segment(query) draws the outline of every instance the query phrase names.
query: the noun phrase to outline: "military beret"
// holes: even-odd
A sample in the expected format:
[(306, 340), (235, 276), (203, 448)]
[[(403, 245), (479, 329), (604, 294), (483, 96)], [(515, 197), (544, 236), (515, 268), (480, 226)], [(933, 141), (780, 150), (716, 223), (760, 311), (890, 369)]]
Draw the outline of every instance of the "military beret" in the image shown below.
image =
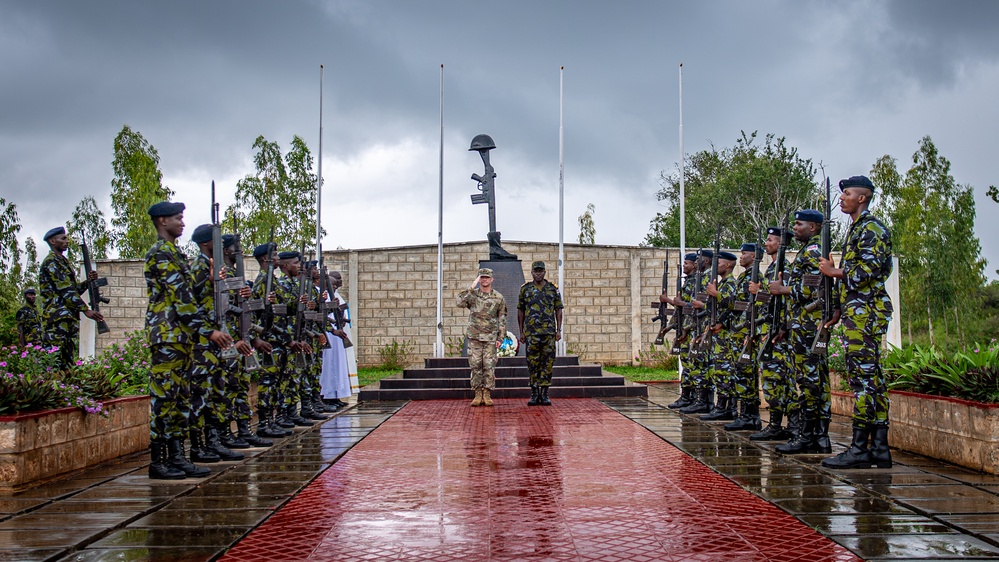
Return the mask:
[(255, 247), (252, 254), (256, 258), (266, 256), (270, 250), (273, 246), (273, 243), (265, 243)]
[(282, 251), (278, 253), (278, 259), (284, 260), (287, 259), (293, 259), (300, 258), (301, 256), (300, 252), (296, 251)]
[(691, 252), (684, 255), (684, 261), (692, 261), (690, 262), (696, 261), (697, 257), (697, 256), (696, 252)]
[(701, 256), (702, 257), (713, 258), (714, 255), (712, 250), (703, 249), (699, 251)]
[(735, 261), (738, 259), (735, 255), (735, 254), (725, 251), (720, 251), (718, 254), (719, 259), (723, 259), (728, 260)]
[(542, 261), (534, 261), (532, 264), (532, 270), (535, 269), (546, 269), (545, 263)]
[(807, 209), (803, 210), (795, 211), (795, 220), (817, 223), (822, 223), (824, 220), (823, 214), (816, 210)]
[(754, 243), (745, 243), (741, 245), (741, 251), (744, 252), (753, 252), (755, 253), (757, 251), (756, 244)]
[(772, 226), (767, 228), (767, 234), (769, 235), (780, 236), (784, 233), (784, 229), (774, 226)]
[(191, 237), (192, 241), (198, 244), (208, 242), (212, 240), (212, 224), (202, 224), (195, 229)]
[(51, 229), (45, 233), (43, 237), (43, 241), (47, 241), (51, 238), (57, 235), (63, 234), (67, 233), (65, 227), (61, 226)]
[(861, 176), (853, 176), (846, 179), (840, 180), (839, 185), (840, 190), (842, 191), (846, 188), (851, 187), (860, 187), (875, 191), (875, 186), (868, 177), (860, 175)]
[(235, 236), (231, 234), (223, 234), (222, 238), (223, 242), (223, 247), (226, 248), (230, 247), (234, 244), (235, 240)]
[(36, 294), (36, 290), (34, 288), (28, 287), (30, 288), (26, 288), (23, 292), (23, 295), (34, 294)]
[(173, 216), (182, 213), (185, 209), (184, 203), (178, 202), (162, 201), (151, 206), (148, 210), (149, 216), (153, 218)]
[(478, 276), (483, 277), (493, 277), (493, 270), (489, 268), (480, 268), (478, 271)]

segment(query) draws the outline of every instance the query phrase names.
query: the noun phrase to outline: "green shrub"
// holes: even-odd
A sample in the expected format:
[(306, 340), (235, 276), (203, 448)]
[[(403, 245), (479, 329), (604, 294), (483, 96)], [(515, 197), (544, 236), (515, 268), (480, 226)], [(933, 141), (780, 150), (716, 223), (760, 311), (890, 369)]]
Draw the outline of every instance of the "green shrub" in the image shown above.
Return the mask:
[(891, 348), (884, 356), (882, 364), (888, 378), (888, 384), (890, 389), (907, 390), (927, 394), (960, 398), (985, 402), (999, 402), (999, 346), (994, 339), (988, 347), (977, 344), (951, 354), (944, 353), (933, 347), (914, 345), (903, 348)]
[(648, 351), (640, 351), (639, 356), (634, 359), (642, 366), (658, 370), (669, 371), (677, 371), (679, 363), (678, 356), (670, 354), (668, 346), (663, 346), (658, 349), (651, 343)]
[(405, 339), (401, 343), (393, 339), (392, 342), (383, 346), (377, 350), (381, 360), (380, 369), (385, 370), (400, 370), (404, 368), (412, 362), (414, 354), (412, 343)]

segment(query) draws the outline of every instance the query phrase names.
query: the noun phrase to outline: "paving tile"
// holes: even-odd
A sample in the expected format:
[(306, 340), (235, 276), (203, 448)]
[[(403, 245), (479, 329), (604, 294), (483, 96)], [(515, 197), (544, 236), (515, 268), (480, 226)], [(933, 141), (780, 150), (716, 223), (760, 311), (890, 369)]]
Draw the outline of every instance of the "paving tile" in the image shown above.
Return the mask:
[(54, 547), (73, 547), (95, 534), (95, 530), (91, 528), (64, 529), (49, 529), (42, 533), (35, 529), (24, 529), (0, 530), (0, 544), (6, 549), (22, 548), (22, 549)]
[(61, 560), (67, 562), (109, 562), (132, 561), (155, 562), (206, 562), (214, 559), (223, 550), (217, 547), (194, 547), (186, 546), (180, 546), (156, 548), (144, 547), (109, 549), (88, 549), (74, 553)]
[(209, 547), (214, 546), (225, 547), (231, 544), (246, 532), (246, 528), (221, 527), (199, 528), (176, 527), (140, 528), (129, 527), (114, 532), (92, 544), (89, 548), (143, 547), (164, 547), (175, 548), (181, 545), (197, 547)]
[(109, 528), (124, 522), (135, 516), (135, 513), (126, 512), (122, 513), (114, 512), (110, 513), (104, 512), (99, 513), (89, 512), (85, 513), (75, 512), (40, 512), (36, 511), (4, 522), (0, 522), (0, 530), (23, 530), (30, 529), (41, 530), (80, 529), (84, 528), (101, 529)]
[(923, 560), (927, 559), (976, 560), (999, 559), (999, 548), (977, 539), (961, 535), (947, 534), (914, 534), (912, 535), (879, 535), (832, 537), (837, 542), (845, 546), (866, 560)]
[(211, 510), (177, 509), (163, 509), (141, 518), (129, 524), (131, 528), (145, 527), (149, 528), (164, 527), (240, 527), (248, 529), (255, 526), (272, 514), (274, 510), (264, 509), (251, 510), (243, 509)]
[(0, 562), (24, 562), (43, 561), (52, 559), (67, 551), (65, 549), (21, 549), (9, 548), (0, 544)]
[(945, 524), (924, 516), (904, 514), (900, 515), (896, 514), (845, 514), (819, 515), (810, 514), (798, 516), (800, 520), (825, 535), (875, 535), (898, 534), (937, 534), (958, 533)]
[(980, 532), (994, 532), (999, 530), (999, 514), (995, 513), (990, 513), (986, 514), (943, 515), (936, 516), (940, 520), (966, 530)]

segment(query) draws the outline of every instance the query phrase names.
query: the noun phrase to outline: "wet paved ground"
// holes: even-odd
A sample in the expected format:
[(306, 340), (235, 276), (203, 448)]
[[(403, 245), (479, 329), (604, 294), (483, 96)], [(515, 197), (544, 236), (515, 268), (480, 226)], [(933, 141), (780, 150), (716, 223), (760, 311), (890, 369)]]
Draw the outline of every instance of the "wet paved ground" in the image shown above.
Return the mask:
[[(659, 388), (650, 393), (650, 402), (641, 399), (562, 400), (552, 408), (525, 408), (517, 400), (474, 412), (459, 402), (412, 403), (413, 416), (391, 418), (403, 403), (368, 403), (346, 411), (319, 427), (303, 430), (270, 449), (255, 449), (246, 461), (216, 464), (215, 474), (201, 481), (153, 482), (145, 478), (146, 455), (135, 455), (14, 496), (0, 496), (0, 560), (213, 560), (235, 544), (227, 559), (253, 560), (340, 559), (402, 559), (403, 547), (432, 560), (528, 558), (618, 560), (854, 560), (850, 552), (869, 560), (999, 560), (999, 477), (975, 473), (918, 456), (895, 452), (896, 467), (890, 470), (829, 471), (818, 466), (819, 457), (783, 457), (738, 435), (665, 409), (674, 391)], [(847, 419), (836, 419), (832, 436), (841, 446), (849, 441)], [(332, 464), (359, 440), (390, 418), (377, 434)], [(471, 480), (490, 482), (485, 490), (468, 484)], [(664, 440), (700, 461), (681, 455)]]

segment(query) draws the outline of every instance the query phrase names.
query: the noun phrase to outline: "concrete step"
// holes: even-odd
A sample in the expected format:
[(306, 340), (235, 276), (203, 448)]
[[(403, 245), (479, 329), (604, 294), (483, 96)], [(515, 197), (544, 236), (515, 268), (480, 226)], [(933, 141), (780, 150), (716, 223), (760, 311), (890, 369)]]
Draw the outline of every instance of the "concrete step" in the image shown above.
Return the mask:
[[(468, 376), (461, 378), (387, 378), (380, 381), (379, 386), (382, 390), (444, 388), (452, 389), (457, 388), (470, 388), (470, 381)], [(552, 386), (584, 387), (589, 386), (625, 386), (625, 377), (610, 375), (611, 376), (559, 377), (553, 377)], [(496, 377), (496, 388), (529, 388), (530, 382), (528, 377), (514, 377)]]
[[(360, 390), (358, 398), (360, 402), (398, 400), (439, 400), (443, 399), (470, 400), (474, 397), (473, 390), (466, 388), (406, 389), (377, 389), (365, 387)], [(622, 386), (587, 386), (583, 387), (561, 386), (552, 386), (549, 391), (549, 395), (552, 399), (571, 398), (641, 397), (647, 397), (647, 388), (643, 385), (629, 384)], [(530, 388), (524, 387), (515, 388), (497, 388), (490, 394), (494, 398), (514, 398), (527, 400), (531, 393)]]
[[(424, 358), (424, 368), (441, 368), (468, 367), (467, 357), (445, 357), (443, 358)], [(527, 366), (526, 357), (500, 357), (496, 366), (500, 367)], [(555, 358), (555, 366), (580, 365), (579, 356), (559, 356)]]
[[(470, 375), (470, 368), (466, 365), (459, 367), (442, 367), (407, 369), (403, 371), (403, 378), (429, 378), (433, 379), (456, 378), (468, 379)], [(600, 377), (602, 373), (600, 365), (594, 364), (590, 365), (573, 365), (557, 366), (553, 368), (553, 377), (574, 376), (589, 376)], [(528, 371), (526, 365), (522, 366), (497, 366), (495, 373), (496, 378), (515, 377), (528, 377)]]

